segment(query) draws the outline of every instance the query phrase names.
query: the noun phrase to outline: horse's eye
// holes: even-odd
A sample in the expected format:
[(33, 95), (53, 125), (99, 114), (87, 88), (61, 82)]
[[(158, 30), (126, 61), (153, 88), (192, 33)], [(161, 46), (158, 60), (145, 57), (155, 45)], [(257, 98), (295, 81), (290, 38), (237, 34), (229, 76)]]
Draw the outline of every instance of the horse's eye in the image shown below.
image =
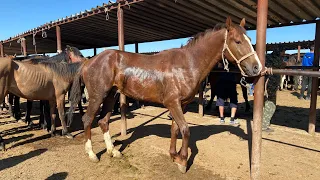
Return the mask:
[(235, 40), (236, 44), (241, 44), (241, 41), (236, 41)]

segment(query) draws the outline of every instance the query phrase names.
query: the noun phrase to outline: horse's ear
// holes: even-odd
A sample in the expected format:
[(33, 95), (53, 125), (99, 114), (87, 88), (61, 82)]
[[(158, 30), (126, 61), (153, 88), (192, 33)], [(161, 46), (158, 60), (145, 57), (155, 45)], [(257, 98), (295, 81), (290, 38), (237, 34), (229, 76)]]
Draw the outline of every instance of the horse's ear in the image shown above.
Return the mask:
[(240, 23), (240, 26), (244, 27), (246, 23), (245, 18), (243, 18)]
[(232, 24), (232, 18), (231, 20), (230, 16), (228, 16), (226, 22), (226, 26), (229, 31), (232, 27), (233, 22)]

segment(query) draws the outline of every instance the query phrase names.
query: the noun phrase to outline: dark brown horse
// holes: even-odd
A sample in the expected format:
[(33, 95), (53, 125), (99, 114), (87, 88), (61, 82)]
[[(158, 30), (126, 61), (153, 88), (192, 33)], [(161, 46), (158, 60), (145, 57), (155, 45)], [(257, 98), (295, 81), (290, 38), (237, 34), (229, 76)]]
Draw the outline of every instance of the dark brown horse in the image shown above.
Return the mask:
[[(134, 99), (162, 104), (170, 111), (173, 117), (171, 132), (171, 137), (170, 154), (174, 161), (178, 166), (180, 171), (186, 173), (188, 150), (188, 145), (190, 134), (188, 125), (185, 120), (183, 113), (183, 107), (193, 100), (201, 83), (207, 76), (211, 70), (225, 56), (231, 63), (238, 64), (244, 75), (253, 76), (259, 75), (262, 68), (261, 64), (244, 29), (245, 20), (242, 20), (240, 25), (234, 25), (229, 17), (224, 25), (219, 27), (221, 28), (206, 31), (193, 39), (185, 47), (163, 51), (155, 55), (145, 55), (114, 50), (106, 50), (85, 63), (81, 69), (80, 74), (87, 88), (89, 96), (89, 102), (86, 113), (82, 118), (84, 124), (85, 134), (85, 150), (89, 157), (93, 161), (99, 161), (92, 149), (91, 138), (91, 124), (101, 104), (103, 103), (100, 119), (98, 123), (104, 134), (104, 138), (106, 145), (107, 153), (115, 157), (121, 156), (120, 152), (114, 148), (109, 131), (109, 121), (115, 100), (115, 95), (118, 91)], [(74, 86), (77, 82), (79, 86), (79, 79), (73, 84), (71, 99), (80, 99), (79, 87)], [(176, 142), (179, 129), (182, 135), (182, 146), (178, 154), (176, 150)], [(77, 98), (73, 97), (74, 93)]]
[(48, 100), (50, 105), (50, 111), (52, 124), (51, 125), (51, 132), (54, 136), (55, 128), (55, 122), (54, 124), (55, 116), (54, 112), (57, 106), (59, 115), (63, 129), (62, 134), (69, 138), (72, 138), (72, 134), (68, 133), (67, 127), (65, 121), (64, 107), (65, 95), (74, 79), (75, 74), (76, 75), (79, 68), (83, 59), (79, 58), (76, 63), (66, 64), (68, 63), (44, 63), (34, 64), (31, 62), (20, 62), (14, 61), (9, 58), (1, 58), (0, 69), (1, 74), (0, 79), (1, 86), (0, 93), (0, 100), (3, 100), (5, 96), (9, 93), (11, 93), (17, 96), (30, 100)]

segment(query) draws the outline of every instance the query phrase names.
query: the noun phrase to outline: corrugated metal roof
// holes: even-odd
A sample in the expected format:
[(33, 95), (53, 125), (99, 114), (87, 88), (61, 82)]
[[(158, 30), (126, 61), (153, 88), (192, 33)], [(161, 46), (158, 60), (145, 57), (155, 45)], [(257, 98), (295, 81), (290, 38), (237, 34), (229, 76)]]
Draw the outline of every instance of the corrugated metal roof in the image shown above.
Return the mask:
[[(125, 44), (156, 41), (188, 37), (213, 27), (217, 23), (224, 22), (227, 16), (230, 16), (234, 22), (239, 23), (242, 18), (246, 18), (247, 24), (247, 29), (256, 29), (256, 18), (257, 0), (226, 0), (222, 1), (218, 0), (123, 0), (120, 4), (124, 9), (125, 39)], [(50, 22), (28, 31), (24, 32), (4, 41), (4, 51), (8, 54), (21, 53), (20, 46), (16, 41), (21, 37), (26, 36), (28, 53), (34, 53), (33, 36), (36, 33), (35, 37), (38, 53), (56, 52), (56, 43), (55, 26), (61, 26), (62, 46), (71, 45), (83, 49), (114, 46), (118, 44), (117, 19), (117, 7), (120, 3), (109, 3), (63, 18)], [(320, 0), (269, 0), (268, 27), (277, 27), (309, 23), (315, 22), (320, 15)], [(42, 38), (42, 32), (46, 32), (48, 38)]]

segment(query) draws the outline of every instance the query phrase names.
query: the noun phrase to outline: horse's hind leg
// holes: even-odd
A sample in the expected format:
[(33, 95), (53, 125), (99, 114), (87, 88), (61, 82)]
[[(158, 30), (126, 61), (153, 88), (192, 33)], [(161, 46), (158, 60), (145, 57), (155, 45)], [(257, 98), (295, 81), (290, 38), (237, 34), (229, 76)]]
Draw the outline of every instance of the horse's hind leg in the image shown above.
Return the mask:
[(67, 125), (66, 124), (65, 120), (64, 103), (65, 96), (63, 95), (61, 95), (57, 100), (57, 107), (59, 115), (59, 116), (63, 130), (62, 128), (62, 135), (66, 137), (71, 139), (73, 138), (72, 134), (68, 133)]
[(250, 104), (248, 100), (247, 88), (241, 85), (242, 92), (243, 98), (244, 98), (246, 107), (245, 108), (245, 112), (249, 112), (251, 107), (250, 108)]
[[(98, 162), (99, 160), (94, 152), (93, 152), (91, 140), (91, 125), (100, 106), (103, 100), (103, 97), (99, 96), (98, 97), (96, 93), (94, 97), (90, 94), (89, 102), (86, 113), (83, 115), (82, 120), (84, 125), (85, 137), (85, 142), (86, 140), (85, 146), (85, 150), (86, 152), (89, 156), (90, 160), (91, 160), (94, 162)], [(101, 95), (100, 93), (99, 95)]]
[(116, 157), (120, 157), (122, 156), (120, 152), (118, 150), (114, 149), (114, 145), (113, 145), (109, 131), (109, 121), (111, 116), (112, 110), (114, 106), (116, 100), (115, 96), (116, 94), (116, 90), (114, 89), (112, 89), (106, 98), (105, 98), (100, 116), (99, 125), (104, 135), (104, 140), (106, 145), (107, 153), (111, 156)]
[(177, 124), (179, 128), (182, 135), (182, 146), (179, 152), (179, 154), (173, 157), (174, 162), (178, 165), (179, 170), (183, 173), (187, 172), (186, 171), (187, 166), (188, 150), (188, 145), (189, 141), (190, 133), (188, 125), (185, 120), (184, 117), (180, 102), (171, 102), (167, 104), (165, 104), (166, 106), (170, 111), (172, 115), (174, 120)]

